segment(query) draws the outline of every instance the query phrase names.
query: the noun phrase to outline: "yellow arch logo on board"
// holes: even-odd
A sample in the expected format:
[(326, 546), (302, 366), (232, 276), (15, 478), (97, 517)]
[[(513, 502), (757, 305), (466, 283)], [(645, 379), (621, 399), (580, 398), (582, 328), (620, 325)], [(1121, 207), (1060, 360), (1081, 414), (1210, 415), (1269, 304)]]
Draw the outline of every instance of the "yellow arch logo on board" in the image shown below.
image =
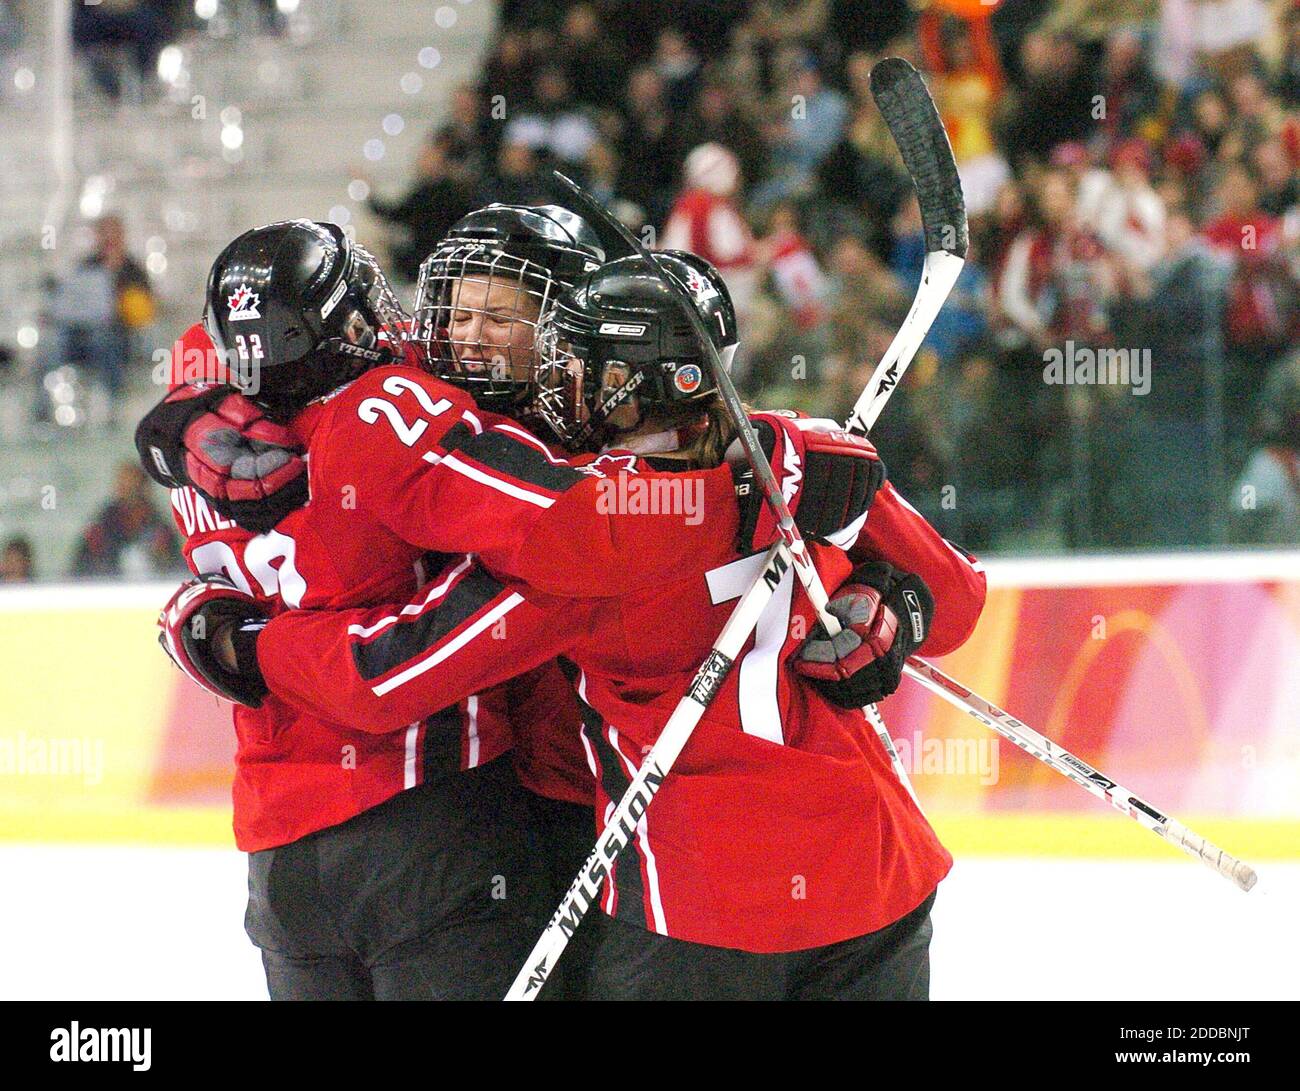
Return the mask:
[[(1199, 754), (1210, 739), (1211, 730), (1203, 698), (1195, 674), (1177, 642), (1160, 621), (1144, 611), (1132, 609), (1105, 618), (1107, 637), (1103, 640), (1086, 639), (1076, 651), (1057, 694), (1046, 722), (1044, 735), (1068, 748), (1067, 719), (1085, 679), (1098, 658), (1116, 637), (1130, 632), (1145, 638), (1160, 654), (1172, 677), (1188, 722), (1192, 729), (1193, 742)], [(1030, 783), (1055, 776), (1047, 767), (1035, 763), (1030, 775)], [(1094, 755), (1081, 755), (1085, 760), (1092, 761)]]

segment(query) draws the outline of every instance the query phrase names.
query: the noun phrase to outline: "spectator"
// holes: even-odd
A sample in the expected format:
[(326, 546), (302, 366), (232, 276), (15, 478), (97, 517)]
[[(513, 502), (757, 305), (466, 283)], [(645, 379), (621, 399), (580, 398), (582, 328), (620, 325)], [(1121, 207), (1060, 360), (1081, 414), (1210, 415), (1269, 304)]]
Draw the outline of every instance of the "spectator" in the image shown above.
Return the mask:
[(852, 388), (852, 384), (860, 377), (864, 386), (911, 303), (906, 291), (875, 253), (855, 233), (847, 232), (837, 237), (830, 248), (828, 298), (829, 319), (828, 328), (829, 351), (828, 370), (833, 383), (843, 384), (832, 392), (829, 402), (837, 418), (845, 419), (862, 387)]
[(700, 66), (700, 59), (682, 33), (670, 26), (659, 33), (653, 63), (654, 68), (663, 83), (665, 100), (670, 110), (676, 113), (687, 110), (695, 94)]
[(849, 100), (840, 92), (825, 86), (815, 58), (806, 52), (799, 55), (787, 84), (785, 98), (775, 106), (768, 128), (768, 138), (772, 144), (772, 177), (754, 191), (754, 204), (762, 207), (794, 194), (807, 187), (817, 169), (841, 141), (849, 119)]
[(480, 191), (478, 202), (483, 204), (495, 201), (512, 204), (543, 204), (551, 200), (549, 181), (539, 165), (535, 151), (525, 143), (503, 142), (498, 155), (497, 168), (494, 176), (486, 180)]
[(994, 140), (993, 117), (1001, 97), (1003, 80), (988, 19), (967, 21), (951, 16), (940, 18), (933, 9), (921, 17), (920, 32), (936, 102), (953, 147), (969, 214), (977, 214), (992, 204), (1000, 187), (1009, 179), (1009, 169)]
[(1094, 232), (1105, 246), (1134, 267), (1144, 270), (1150, 269), (1161, 256), (1164, 249), (1164, 205), (1149, 183), (1149, 153), (1143, 141), (1133, 138), (1119, 142), (1112, 154), (1110, 172), (1092, 172), (1080, 189), (1079, 222)]
[(123, 223), (117, 216), (107, 215), (94, 223), (95, 248), (91, 254), (57, 282), (53, 299), (53, 313), (58, 335), (59, 364), (84, 363), (90, 367), (106, 385), (117, 409), (117, 396), (122, 388), (131, 351), (133, 333), (153, 323), (156, 303), (145, 271), (127, 252)]
[[(954, 363), (963, 351), (981, 341), (986, 328), (985, 310), (987, 291), (986, 277), (973, 255), (968, 253), (968, 258), (947, 300), (931, 326), (925, 342), (943, 364)], [(914, 199), (905, 202), (895, 218), (894, 227), (895, 240), (890, 265), (897, 281), (914, 291), (920, 283), (926, 252), (925, 237), (918, 204)]]
[(372, 192), (367, 204), (376, 215), (399, 230), (400, 238), (392, 248), (393, 265), (403, 279), (412, 283), (417, 279), (420, 265), (454, 222), (474, 207), (474, 193), (467, 182), (453, 174), (448, 156), (449, 140), (440, 136), (424, 142), (417, 159), (416, 177), (411, 187), (399, 201), (384, 201)]
[(1204, 228), (1203, 234), (1208, 243), (1226, 256), (1235, 260), (1248, 251), (1268, 252), (1276, 248), (1280, 239), (1280, 226), (1277, 220), (1263, 211), (1259, 203), (1259, 188), (1249, 168), (1241, 163), (1233, 163), (1227, 167), (1214, 195), (1218, 213)]
[(800, 229), (798, 211), (793, 204), (786, 202), (777, 206), (772, 213), (768, 234), (756, 247), (760, 261), (767, 266), (780, 298), (793, 319), (793, 325), (801, 333), (807, 334), (821, 326), (825, 319), (826, 281), (816, 257)]
[(1126, 27), (1112, 32), (1106, 40), (1103, 78), (1100, 90), (1105, 106), (1104, 116), (1100, 119), (1105, 132), (1107, 145), (1113, 150), (1123, 141), (1137, 137), (1145, 138), (1153, 125), (1157, 124), (1161, 108), (1161, 90), (1148, 65), (1142, 39), (1135, 30)]
[[(529, 51), (527, 37), (522, 29), (506, 26), (501, 32), (491, 55), (486, 62), (480, 87), (484, 95), (491, 97), (500, 96), (504, 99), (509, 115), (524, 109), (530, 104), (533, 82), (533, 59)], [(458, 112), (453, 104), (453, 117)]]
[(1285, 14), (1283, 30), (1285, 38), (1285, 44), (1281, 60), (1278, 83), (1279, 94), (1284, 104), (1291, 109), (1300, 106), (1300, 6), (1293, 4)]
[(735, 199), (740, 187), (739, 164), (734, 154), (720, 144), (706, 144), (694, 149), (687, 157), (684, 169), (686, 186), (674, 205), (661, 237), (660, 248), (689, 250), (705, 258), (717, 267), (730, 290), (742, 329), (756, 288), (757, 269), (753, 235)]
[(16, 535), (7, 539), (0, 554), (0, 583), (15, 583), (30, 582), (35, 579), (35, 572), (33, 556), (33, 549), (30, 539), (23, 535)]
[(562, 68), (554, 64), (543, 67), (537, 74), (531, 106), (514, 117), (505, 127), (504, 140), (508, 143), (523, 143), (565, 164), (582, 161), (598, 135), (595, 124), (587, 114), (573, 102), (569, 84)]
[(1004, 314), (1039, 353), (1055, 342), (1073, 339), (1085, 344), (1095, 343), (1106, 331), (1104, 300), (1109, 295), (1103, 260), (1105, 252), (1099, 241), (1078, 222), (1073, 179), (1064, 171), (1056, 168), (1045, 173), (1035, 194), (1034, 224), (1022, 232), (1009, 249), (997, 293)]
[(1002, 310), (997, 306), (996, 291), (1001, 279), (1007, 257), (1013, 244), (1027, 225), (1026, 201), (1022, 186), (1011, 180), (1000, 189), (993, 207), (987, 214), (972, 221), (970, 228), (973, 239), (978, 241), (980, 251), (984, 257), (983, 264), (989, 275), (995, 321)]
[(717, 143), (728, 147), (735, 153), (740, 163), (742, 178), (751, 182), (764, 176), (767, 168), (767, 154), (761, 135), (756, 127), (736, 106), (735, 95), (730, 85), (718, 79), (709, 79), (702, 87), (688, 122), (690, 137), (689, 144), (693, 147), (708, 143)]
[[(476, 184), (487, 175), (490, 164), (495, 162), (501, 138), (502, 125), (495, 124), (485, 115), (483, 97), (475, 88), (463, 84), (453, 92), (450, 104), (450, 118), (437, 131), (436, 137), (445, 143), (448, 165), (470, 184)], [(507, 104), (517, 101), (512, 98), (505, 98)]]
[(82, 533), (72, 568), (72, 576), (92, 578), (118, 577), (137, 579), (176, 571), (181, 564), (175, 533), (170, 522), (158, 513), (151, 502), (147, 477), (136, 462), (125, 462), (119, 465), (114, 479), (113, 499), (103, 507)]
[(1211, 158), (1220, 158), (1220, 148), (1224, 143), (1230, 127), (1231, 119), (1226, 102), (1218, 90), (1212, 88), (1204, 91), (1196, 97), (1193, 106), (1192, 131)]
[(110, 4), (79, 3), (72, 6), (72, 37), (75, 48), (86, 56), (95, 83), (103, 94), (115, 100), (129, 88), (123, 87), (123, 75), (131, 82), (130, 90), (137, 95), (153, 68), (158, 54), (172, 31), (172, 13), (169, 5), (152, 0), (118, 0)]
[(1018, 69), (1013, 71), (1014, 95), (999, 135), (999, 145), (1009, 150), (1013, 163), (1044, 159), (1052, 147), (1063, 142), (1088, 139), (1095, 129), (1092, 111), (1099, 84), (1099, 71), (1088, 64), (1080, 45), (1065, 35), (1036, 30), (1026, 36), (1020, 46)]
[(594, 4), (585, 2), (574, 4), (565, 15), (559, 60), (578, 101), (591, 108), (606, 108), (616, 100), (622, 89), (622, 56), (608, 29), (603, 25)]
[(1295, 545), (1300, 539), (1300, 355), (1293, 355), (1278, 371), (1270, 382), (1259, 427), (1259, 446), (1252, 452), (1234, 491), (1238, 517), (1237, 531), (1244, 540), (1255, 543)]
[(609, 142), (602, 140), (595, 140), (589, 149), (585, 160), (586, 174), (585, 180), (587, 189), (598, 201), (607, 206), (613, 205), (618, 199), (618, 183), (621, 166), (617, 153)]
[(1280, 139), (1270, 139), (1259, 144), (1252, 153), (1251, 160), (1259, 182), (1259, 207), (1266, 215), (1279, 220), (1300, 203), (1300, 181), (1297, 177), (1296, 169), (1284, 144)]
[(678, 123), (665, 104), (663, 80), (652, 66), (643, 66), (633, 70), (629, 78), (625, 98), (625, 116), (619, 139), (619, 151), (624, 167), (619, 186), (624, 195), (642, 205), (652, 223), (662, 225), (667, 217), (680, 162), (685, 150), (680, 141)]
[[(1112, 522), (1122, 524), (1111, 544), (1123, 546), (1138, 544), (1169, 546), (1213, 541), (1212, 497), (1224, 487), (1222, 456), (1214, 457), (1213, 419), (1209, 413), (1210, 377), (1223, 375), (1224, 363), (1218, 334), (1226, 273), (1225, 262), (1197, 237), (1194, 224), (1184, 211), (1168, 215), (1162, 257), (1148, 272), (1134, 276), (1131, 295), (1112, 304), (1113, 319), (1121, 343), (1150, 350), (1151, 394), (1125, 399), (1123, 414), (1113, 413), (1109, 421), (1117, 451), (1115, 490), (1106, 501)], [(1176, 506), (1164, 501), (1175, 493), (1180, 499)]]
[(1273, 100), (1260, 76), (1252, 70), (1236, 75), (1229, 85), (1229, 96), (1234, 115), (1230, 130), (1235, 138), (1232, 151), (1234, 158), (1239, 158), (1250, 153), (1257, 145), (1279, 133), (1283, 123), (1283, 114), (1279, 104)]

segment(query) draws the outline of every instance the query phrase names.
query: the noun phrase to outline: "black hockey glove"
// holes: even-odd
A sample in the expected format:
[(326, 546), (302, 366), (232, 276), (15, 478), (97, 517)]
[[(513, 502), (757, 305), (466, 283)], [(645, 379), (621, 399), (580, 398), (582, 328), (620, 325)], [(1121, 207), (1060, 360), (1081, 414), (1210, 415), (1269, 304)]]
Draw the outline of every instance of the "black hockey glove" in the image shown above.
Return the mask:
[(168, 489), (188, 485), (196, 489), (216, 511), (243, 528), (259, 533), (266, 532), (308, 499), (307, 467), (295, 435), (287, 428), (268, 419), (257, 404), (226, 386), (196, 383), (173, 390), (141, 420), (134, 439), (145, 471)]
[[(183, 583), (159, 615), (159, 643), (174, 663), (196, 683), (220, 698), (255, 708), (259, 707), (268, 691), (256, 658), (256, 638), (269, 616), (262, 604), (220, 575)], [(219, 650), (228, 642), (231, 656), (227, 657)]]
[(844, 626), (838, 635), (830, 639), (820, 623), (805, 642), (795, 663), (797, 673), (809, 678), (830, 702), (842, 708), (858, 708), (877, 702), (894, 692), (899, 685), (905, 660), (919, 648), (928, 634), (935, 606), (931, 592), (919, 575), (904, 573), (881, 561), (861, 564), (830, 598), (829, 610)]
[[(873, 445), (867, 439), (846, 433), (830, 422), (782, 412), (753, 413), (750, 419), (800, 531), (806, 538), (831, 540), (845, 548), (852, 544), (861, 523), (885, 477), (885, 468)], [(777, 536), (777, 523), (737, 439), (727, 451), (726, 460), (731, 463), (741, 518), (737, 546), (738, 552), (746, 554), (766, 549)]]

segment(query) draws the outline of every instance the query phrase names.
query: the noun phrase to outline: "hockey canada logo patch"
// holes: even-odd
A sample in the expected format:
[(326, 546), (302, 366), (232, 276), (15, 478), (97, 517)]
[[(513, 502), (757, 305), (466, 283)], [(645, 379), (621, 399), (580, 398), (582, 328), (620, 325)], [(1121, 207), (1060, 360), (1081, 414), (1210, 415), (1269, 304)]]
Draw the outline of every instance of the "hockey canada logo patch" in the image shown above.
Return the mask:
[(228, 317), (230, 321), (236, 321), (257, 319), (261, 317), (258, 305), (260, 301), (257, 293), (252, 291), (246, 284), (242, 284), (228, 299), (229, 310)]
[(685, 394), (691, 394), (698, 390), (702, 383), (702, 371), (697, 365), (688, 364), (678, 368), (674, 375), (673, 382), (676, 389)]
[(690, 294), (698, 303), (719, 296), (717, 289), (703, 276), (693, 268), (688, 268), (685, 275), (686, 279), (686, 286)]

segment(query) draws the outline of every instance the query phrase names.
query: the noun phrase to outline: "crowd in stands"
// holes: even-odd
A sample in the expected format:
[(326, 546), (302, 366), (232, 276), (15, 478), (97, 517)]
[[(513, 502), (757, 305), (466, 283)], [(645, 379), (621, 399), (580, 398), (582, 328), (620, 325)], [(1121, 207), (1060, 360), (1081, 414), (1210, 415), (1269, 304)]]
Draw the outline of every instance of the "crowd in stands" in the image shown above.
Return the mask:
[[(870, 93), (869, 73), (880, 56), (903, 55), (925, 73), (954, 148), (968, 208), (972, 245), (963, 274), (875, 433), (893, 481), (947, 536), (981, 552), (1300, 544), (1300, 2), (1289, 0), (721, 0), (695, 5), (664, 0), (506, 0), (478, 80), (455, 89), (415, 160), (416, 175), (402, 193), (386, 198), (371, 182), (367, 203), (387, 235), (386, 263), (409, 293), (424, 255), (459, 215), (490, 200), (535, 204), (557, 199), (551, 169), (576, 177), (655, 246), (693, 249), (721, 268), (738, 306), (743, 340), (734, 375), (747, 402), (844, 419), (908, 311), (924, 259), (924, 236), (908, 178)], [(133, 338), (153, 320), (154, 299), (118, 219), (97, 220), (83, 260), (64, 272), (46, 295), (57, 360), (77, 364), (116, 394)], [(145, 79), (160, 45), (195, 20), (195, 5), (141, 1), (75, 7), (75, 38), (103, 95), (121, 96), (124, 65)], [(68, 572), (80, 576), (157, 572), (176, 562), (169, 522), (121, 472), (112, 500), (84, 531)], [(0, 580), (32, 574), (32, 543), (11, 536), (0, 555)], [(222, 3), (257, 31), (282, 31), (274, 2)], [(58, 412), (60, 394), (47, 377), (37, 415)]]
[(937, 525), (973, 548), (1115, 548), (1300, 541), (1300, 439), (1294, 349), (1300, 326), (1300, 6), (1290, 0), (936, 1), (928, 5), (844, 0), (731, 0), (705, 5), (517, 0), (504, 5), (503, 21), (479, 82), (456, 92), (449, 120), (431, 133), (419, 180), (406, 199), (373, 210), (401, 226), (395, 260), (408, 279), (442, 220), (485, 200), (552, 200), (551, 168), (574, 175), (661, 246), (683, 246), (709, 257), (725, 274), (742, 316), (736, 380), (748, 400), (843, 418), (907, 312), (925, 255), (919, 215), (897, 153), (869, 93), (869, 71), (881, 55), (904, 55), (925, 73), (955, 149), (974, 239), (965, 272), (877, 431), (892, 477)]

